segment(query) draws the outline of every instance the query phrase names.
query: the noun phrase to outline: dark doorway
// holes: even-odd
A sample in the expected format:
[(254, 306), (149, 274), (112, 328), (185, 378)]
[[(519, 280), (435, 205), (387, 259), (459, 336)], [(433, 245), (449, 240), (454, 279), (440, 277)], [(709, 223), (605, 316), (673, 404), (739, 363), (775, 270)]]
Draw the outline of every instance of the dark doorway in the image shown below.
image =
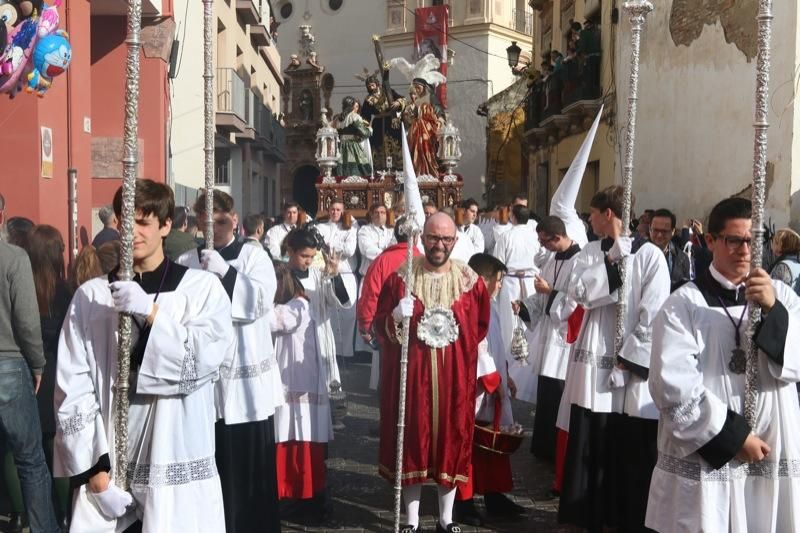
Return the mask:
[(306, 165), (296, 169), (293, 179), (293, 199), (308, 213), (315, 217), (317, 212), (318, 204), (317, 191), (315, 185), (320, 172), (318, 168), (310, 165)]

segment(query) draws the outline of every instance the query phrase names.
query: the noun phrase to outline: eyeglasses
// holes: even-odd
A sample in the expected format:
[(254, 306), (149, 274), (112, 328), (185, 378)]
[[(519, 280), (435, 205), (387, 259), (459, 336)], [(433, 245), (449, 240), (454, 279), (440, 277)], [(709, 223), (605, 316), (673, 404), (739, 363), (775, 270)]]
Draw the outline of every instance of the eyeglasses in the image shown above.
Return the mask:
[(453, 245), (456, 239), (454, 236), (446, 236), (428, 235), (424, 235), (423, 238), (429, 245), (435, 245), (440, 242), (446, 246), (450, 246)]
[(543, 239), (540, 237), (538, 240), (541, 245), (545, 245), (556, 240), (559, 237), (555, 236), (552, 236), (547, 238)]
[(741, 249), (745, 243), (750, 249), (752, 246), (752, 238), (749, 238), (738, 236), (717, 235), (716, 238), (722, 239), (726, 245), (729, 250), (734, 251)]

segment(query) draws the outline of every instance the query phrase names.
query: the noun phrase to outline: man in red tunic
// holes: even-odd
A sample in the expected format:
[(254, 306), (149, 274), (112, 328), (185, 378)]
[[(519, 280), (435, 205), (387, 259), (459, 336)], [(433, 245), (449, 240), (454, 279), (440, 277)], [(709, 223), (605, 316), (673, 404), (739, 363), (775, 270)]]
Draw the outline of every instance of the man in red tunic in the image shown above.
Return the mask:
[(455, 223), (446, 213), (433, 214), (426, 222), (422, 236), (425, 255), (414, 260), (412, 296), (405, 298), (404, 266), (388, 278), (381, 293), (373, 324), (382, 346), (381, 379), (381, 415), (379, 469), (382, 476), (391, 481), (395, 479), (397, 428), (402, 328), (403, 317), (410, 317), (408, 363), (408, 374), (402, 480), (407, 517), (404, 533), (418, 532), (421, 484), (429, 478), (438, 484), (439, 514), (436, 532), (451, 532), (460, 530), (452, 521), (452, 510), (457, 486), (467, 483), (472, 450), (478, 345), (487, 334), (490, 312), (490, 299), (482, 279), (464, 263), (449, 258), (457, 237)]

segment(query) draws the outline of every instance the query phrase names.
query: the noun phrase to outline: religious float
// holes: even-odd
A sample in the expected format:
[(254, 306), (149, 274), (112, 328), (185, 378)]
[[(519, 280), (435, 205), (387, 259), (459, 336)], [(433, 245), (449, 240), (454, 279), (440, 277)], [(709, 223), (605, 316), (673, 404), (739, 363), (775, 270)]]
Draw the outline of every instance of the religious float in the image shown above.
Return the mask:
[[(318, 217), (325, 216), (332, 201), (341, 201), (354, 218), (365, 218), (372, 205), (380, 204), (392, 210), (400, 202), (404, 177), (401, 149), (401, 136), (405, 131), (423, 202), (433, 202), (440, 208), (458, 206), (462, 199), (463, 177), (454, 171), (461, 158), (461, 140), (459, 131), (449, 118), (439, 96), (446, 86), (441, 59), (430, 52), (412, 63), (401, 57), (385, 61), (379, 36), (372, 37), (379, 68), (373, 72), (368, 69), (355, 77), (364, 83), (367, 94), (363, 101), (351, 96), (344, 97), (339, 105), (330, 101), (335, 83), (332, 75), (325, 70), (317, 56), (315, 39), (309, 26), (300, 26), (299, 54), (292, 54), (289, 66), (285, 69), (287, 122), (287, 147), (289, 158), (297, 168), (288, 170), (295, 175), (292, 195), (303, 204), (302, 196), (310, 187), (309, 181), (298, 182), (299, 175), (314, 170), (313, 182), (316, 195), (305, 207)], [(391, 88), (389, 75), (394, 68), (409, 81), (409, 93), (405, 97)]]

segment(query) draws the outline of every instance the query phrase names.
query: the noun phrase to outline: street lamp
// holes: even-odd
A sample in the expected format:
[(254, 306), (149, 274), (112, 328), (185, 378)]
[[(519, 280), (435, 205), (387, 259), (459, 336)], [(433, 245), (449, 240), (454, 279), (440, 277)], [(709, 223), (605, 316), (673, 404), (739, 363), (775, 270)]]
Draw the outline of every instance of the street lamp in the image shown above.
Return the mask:
[(516, 41), (512, 41), (512, 44), (506, 49), (509, 67), (513, 69), (516, 67), (519, 61), (519, 57), (522, 49), (518, 46)]

